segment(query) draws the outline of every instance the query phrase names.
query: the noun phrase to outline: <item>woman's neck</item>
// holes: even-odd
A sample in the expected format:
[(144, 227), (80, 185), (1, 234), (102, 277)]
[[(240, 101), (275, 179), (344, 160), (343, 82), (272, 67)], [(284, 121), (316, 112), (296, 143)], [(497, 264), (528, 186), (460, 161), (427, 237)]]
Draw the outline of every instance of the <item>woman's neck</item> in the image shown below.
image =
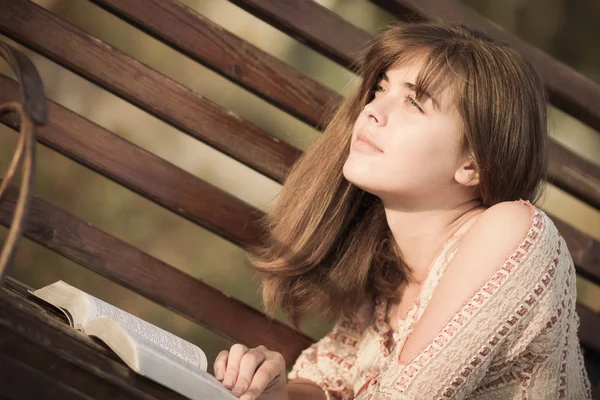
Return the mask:
[(451, 206), (421, 205), (417, 208), (412, 209), (397, 207), (385, 209), (387, 220), (393, 235), (400, 249), (403, 259), (412, 271), (410, 278), (410, 284), (421, 285), (428, 275), (428, 267), (446, 242), (465, 224), (485, 210), (479, 199), (462, 202)]

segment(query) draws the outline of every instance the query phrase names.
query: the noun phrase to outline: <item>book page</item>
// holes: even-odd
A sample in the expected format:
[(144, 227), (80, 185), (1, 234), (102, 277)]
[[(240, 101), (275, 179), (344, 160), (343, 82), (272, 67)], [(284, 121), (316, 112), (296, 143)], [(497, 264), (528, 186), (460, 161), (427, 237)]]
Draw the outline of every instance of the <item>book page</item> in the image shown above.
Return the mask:
[(69, 324), (79, 330), (83, 330), (82, 325), (97, 316), (97, 311), (94, 304), (91, 300), (91, 296), (84, 292), (62, 281), (57, 282), (34, 291), (30, 291), (34, 298), (43, 301), (45, 305), (55, 307), (65, 315), (69, 321)]
[(131, 334), (136, 335), (132, 339), (142, 338), (156, 346), (162, 349), (181, 360), (203, 371), (207, 370), (207, 362), (206, 357), (200, 348), (166, 331), (120, 309), (90, 295), (94, 317), (100, 316), (104, 316), (112, 319)]
[(145, 376), (193, 400), (236, 400), (237, 398), (214, 377), (207, 372), (193, 367), (189, 364), (183, 362), (171, 353), (166, 351), (152, 342), (139, 336), (134, 333), (130, 333), (132, 340), (136, 343), (139, 359), (140, 373)]

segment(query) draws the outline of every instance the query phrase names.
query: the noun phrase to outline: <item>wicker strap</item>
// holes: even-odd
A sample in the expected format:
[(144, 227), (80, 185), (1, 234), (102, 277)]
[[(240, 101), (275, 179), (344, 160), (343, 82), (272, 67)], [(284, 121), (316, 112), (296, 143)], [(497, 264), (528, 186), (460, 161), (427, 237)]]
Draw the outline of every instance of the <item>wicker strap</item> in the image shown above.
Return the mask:
[(5, 273), (14, 258), (16, 247), (21, 234), (28, 209), (34, 182), (35, 158), (35, 126), (46, 124), (48, 117), (48, 108), (41, 79), (35, 67), (29, 58), (17, 50), (0, 41), (0, 54), (9, 64), (17, 76), (21, 86), (22, 102), (8, 102), (0, 105), (0, 117), (6, 113), (15, 112), (20, 116), (20, 137), (8, 170), (5, 177), (0, 185), (0, 203), (6, 191), (13, 181), (18, 168), (22, 166), (22, 173), (17, 202), (8, 236), (0, 254), (0, 285), (3, 281)]

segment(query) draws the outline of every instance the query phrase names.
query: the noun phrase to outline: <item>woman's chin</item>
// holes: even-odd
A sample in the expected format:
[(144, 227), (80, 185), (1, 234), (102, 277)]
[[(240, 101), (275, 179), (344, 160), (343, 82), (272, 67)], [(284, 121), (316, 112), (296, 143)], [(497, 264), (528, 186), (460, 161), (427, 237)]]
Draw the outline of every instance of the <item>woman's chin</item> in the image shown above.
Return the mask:
[(365, 171), (357, 171), (350, 167), (345, 164), (343, 170), (343, 174), (346, 180), (347, 180), (354, 185), (367, 192), (374, 194), (377, 192), (377, 186), (373, 180), (373, 175), (365, 173)]

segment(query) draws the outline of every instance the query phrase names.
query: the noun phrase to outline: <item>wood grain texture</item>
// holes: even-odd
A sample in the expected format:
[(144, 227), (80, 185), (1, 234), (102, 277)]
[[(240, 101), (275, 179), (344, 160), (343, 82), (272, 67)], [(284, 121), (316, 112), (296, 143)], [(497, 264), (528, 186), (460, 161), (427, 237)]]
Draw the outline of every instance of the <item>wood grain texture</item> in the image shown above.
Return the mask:
[[(281, 352), (290, 366), (300, 352), (312, 342), (310, 338), (277, 321), (268, 319), (265, 315), (238, 300), (108, 234), (56, 207), (38, 198), (33, 198), (24, 232), (24, 236), (73, 261), (161, 305), (234, 341), (251, 346), (266, 345), (269, 349)], [(5, 226), (9, 225), (15, 202), (16, 188), (11, 187), (0, 207), (0, 223)]]
[(30, 1), (7, 0), (0, 2), (0, 32), (125, 100), (180, 130), (279, 182), (283, 181), (288, 170), (300, 153), (298, 149), (276, 138), (194, 92), (79, 29)]
[[(141, 64), (32, 3), (15, 0), (8, 0), (0, 5), (0, 22), (0, 32), (43, 54), (58, 63), (105, 88), (178, 128), (192, 135), (282, 183), (289, 166), (300, 156), (300, 151), (282, 143), (277, 139), (262, 136), (251, 124), (230, 115), (207, 101), (210, 112), (202, 115), (203, 106), (197, 109), (191, 106), (202, 97), (188, 90), (190, 98), (178, 101), (184, 93), (165, 99), (163, 95), (171, 93), (162, 83), (170, 82), (183, 91), (187, 90)], [(600, 209), (600, 168), (578, 156), (555, 141), (549, 140), (550, 160), (549, 164), (550, 180), (560, 188)], [(157, 0), (134, 0), (139, 1), (150, 1), (156, 7), (163, 5), (175, 8), (178, 18), (183, 15), (179, 5), (168, 5)], [(121, 0), (97, 0), (118, 3), (129, 9), (128, 2)], [(192, 21), (188, 23), (194, 26), (196, 14), (192, 13)], [(585, 179), (577, 174), (583, 170), (587, 175)], [(332, 13), (322, 7), (322, 13)], [(255, 165), (265, 158), (261, 166)], [(173, 44), (183, 49), (180, 43)], [(143, 82), (152, 82), (146, 87)], [(213, 118), (216, 112), (219, 119)], [(340, 102), (339, 96), (334, 102)]]
[(26, 400), (55, 399), (158, 399), (182, 400), (186, 398), (133, 372), (108, 349), (51, 316), (38, 305), (29, 300), (25, 294), (20, 294), (6, 287), (0, 287), (0, 358), (0, 386), (3, 396), (10, 399)]
[(264, 21), (298, 40), (307, 46), (347, 68), (352, 69), (361, 52), (367, 47), (372, 36), (367, 32), (346, 21), (338, 15), (313, 0), (228, 0)]
[(555, 224), (561, 235), (564, 238), (575, 265), (578, 273), (590, 280), (594, 281), (595, 283), (600, 284), (600, 242), (569, 224), (549, 214)]
[(176, 0), (92, 0), (92, 1), (184, 54), (206, 66), (308, 124), (319, 127), (322, 123), (324, 114), (329, 107), (339, 100), (336, 93), (302, 74), (284, 62), (266, 53), (217, 25)]
[[(263, 232), (257, 221), (263, 216), (263, 212), (220, 189), (208, 183), (69, 110), (51, 101), (49, 103), (50, 119), (47, 125), (38, 129), (38, 141), (83, 165), (136, 192), (179, 215), (206, 228), (243, 248), (258, 244)], [(0, 102), (17, 95), (18, 87), (14, 81), (0, 74)], [(14, 129), (18, 129), (18, 118), (13, 115), (4, 115), (0, 120)]]
[(600, 210), (600, 166), (579, 156), (558, 143), (555, 139), (549, 138), (549, 162), (548, 166), (549, 182), (594, 207)]

